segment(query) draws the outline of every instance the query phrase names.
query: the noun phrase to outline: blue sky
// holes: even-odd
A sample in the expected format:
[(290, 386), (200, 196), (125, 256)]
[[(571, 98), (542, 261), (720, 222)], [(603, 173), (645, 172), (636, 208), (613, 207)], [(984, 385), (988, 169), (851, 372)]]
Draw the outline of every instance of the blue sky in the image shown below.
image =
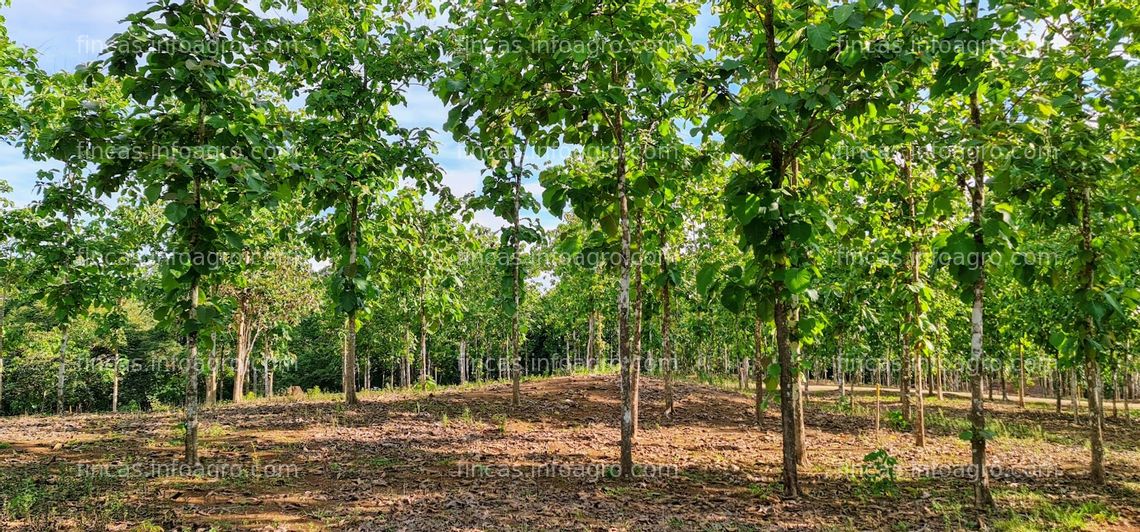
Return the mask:
[[(11, 38), (19, 44), (36, 49), (40, 56), (40, 67), (49, 72), (72, 69), (77, 65), (97, 58), (105, 41), (122, 29), (121, 18), (148, 5), (146, 0), (14, 0), (12, 6), (0, 9), (5, 19)], [(440, 150), (435, 159), (444, 171), (444, 183), (458, 195), (479, 191), (482, 180), (480, 162), (470, 156), (442, 130), (447, 114), (447, 108), (423, 87), (413, 87), (408, 95), (408, 105), (394, 111), (401, 124), (407, 127), (424, 127), (434, 129)], [(14, 190), (8, 197), (18, 205), (25, 205), (35, 199), (36, 172), (45, 166), (33, 161), (26, 161), (18, 148), (0, 144), (0, 178), (9, 182)], [(694, 30), (694, 42), (705, 44), (708, 29), (714, 21), (705, 6)], [(500, 228), (504, 221), (487, 212), (476, 215), (476, 222), (492, 228)], [(548, 213), (542, 212), (539, 217), (543, 227), (552, 228), (558, 221)], [(542, 191), (535, 178), (525, 185), (533, 194), (540, 195)], [(568, 150), (563, 149), (545, 158), (540, 164), (565, 156)]]

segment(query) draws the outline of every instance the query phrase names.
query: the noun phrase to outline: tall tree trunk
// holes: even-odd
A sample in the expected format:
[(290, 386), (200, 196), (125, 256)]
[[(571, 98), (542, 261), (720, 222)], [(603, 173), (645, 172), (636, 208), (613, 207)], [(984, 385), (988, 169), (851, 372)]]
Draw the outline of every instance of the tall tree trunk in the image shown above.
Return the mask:
[[(798, 498), (801, 494), (798, 475), (798, 461), (797, 457), (798, 427), (795, 403), (798, 389), (794, 355), (792, 351), (785, 285), (782, 279), (786, 268), (778, 266), (774, 276), (774, 287), (774, 322), (777, 339), (777, 351), (780, 367), (781, 420), (783, 443), (783, 475), (784, 495), (790, 498)], [(776, 34), (774, 24), (775, 11), (773, 0), (763, 0), (765, 45), (769, 90), (778, 90), (779, 62), (776, 50)], [(769, 164), (772, 180), (772, 188), (781, 190), (784, 186), (784, 150), (781, 139), (773, 139), (769, 146), (770, 155)], [(777, 231), (772, 240), (775, 248), (781, 248), (784, 240), (783, 232)]]
[(1060, 355), (1056, 354), (1056, 366), (1054, 384), (1056, 414), (1062, 414), (1062, 375), (1060, 367)]
[(843, 334), (839, 333), (837, 337), (837, 350), (835, 362), (835, 367), (836, 381), (838, 389), (840, 401), (846, 397), (845, 382), (844, 383), (845, 376), (843, 355), (844, 341)]
[(467, 368), (468, 368), (466, 349), (467, 341), (461, 339), (459, 347), (459, 370), (460, 384), (465, 385), (468, 380)]
[(1019, 371), (1018, 394), (1018, 404), (1021, 409), (1025, 409), (1025, 404), (1024, 400), (1026, 381), (1025, 374), (1024, 351), (1024, 344), (1019, 341)]
[(521, 242), (519, 237), (520, 225), (520, 194), (522, 175), (522, 164), (525, 153), (525, 145), (524, 145), (518, 166), (515, 170), (513, 216), (514, 214), (512, 241), (513, 245), (512, 256), (512, 294), (513, 302), (511, 338), (512, 358), (512, 406), (516, 407), (520, 406), (521, 373), (522, 369), (520, 363), (520, 341), (519, 318), (522, 287), (520, 269), (521, 268), (519, 255)]
[(263, 378), (264, 394), (267, 399), (273, 397), (273, 389), (271, 367), (272, 350), (269, 336), (267, 335), (262, 344), (263, 350), (262, 356)]
[(943, 389), (944, 385), (944, 373), (941, 352), (941, 350), (936, 350), (937, 378), (936, 382), (937, 384), (937, 397), (940, 402), (944, 397)]
[(596, 313), (593, 308), (591, 296), (590, 310), (588, 316), (588, 336), (586, 348), (586, 367), (588, 372), (593, 370), (596, 352), (595, 350), (596, 336)]
[(0, 288), (0, 415), (3, 415), (5, 411), (3, 406), (4, 394), (4, 339), (6, 331), (6, 306), (7, 296), (6, 289)]
[(913, 347), (910, 341), (909, 335), (905, 334), (900, 331), (900, 337), (902, 341), (902, 345), (900, 353), (900, 369), (899, 388), (901, 407), (901, 411), (903, 418), (908, 424), (912, 424), (911, 387), (913, 380), (911, 362), (913, 355)]
[[(209, 359), (209, 374), (207, 379), (205, 406), (214, 406), (218, 399), (218, 386), (219, 368), (220, 362), (217, 341), (217, 335), (214, 331), (211, 335), (211, 353)], [(117, 368), (116, 370), (116, 379), (117, 377)]]
[[(198, 413), (198, 330), (190, 331), (187, 337), (188, 350), (187, 367), (187, 376), (185, 392), (185, 463), (192, 466), (198, 466), (198, 430), (199, 426)], [(191, 280), (189, 316), (195, 316), (199, 301), (200, 279), (196, 276)]]
[(671, 306), (671, 300), (670, 285), (666, 255), (663, 248), (661, 258), (661, 267), (665, 280), (662, 286), (662, 316), (661, 320), (662, 342), (662, 361), (664, 368), (665, 407), (664, 416), (667, 420), (672, 420), (674, 413), (674, 393), (673, 386), (674, 356), (672, 349), (672, 339), (670, 334)]
[(69, 333), (69, 328), (67, 324), (61, 325), (61, 344), (59, 352), (56, 397), (56, 415), (62, 415), (64, 410), (64, 399), (66, 372), (66, 355)]
[[(356, 392), (356, 343), (357, 311), (354, 307), (348, 313), (345, 328), (345, 355), (342, 387), (344, 391), (346, 404), (353, 406), (359, 404)], [(355, 195), (350, 199), (348, 240), (349, 254), (348, 260), (345, 270), (345, 277), (351, 282), (356, 277), (358, 256), (359, 200)]]
[(113, 350), (113, 383), (112, 390), (112, 412), (117, 414), (118, 410), (119, 391), (120, 377), (119, 373), (120, 355), (117, 345)]
[(1112, 416), (1114, 419), (1118, 418), (1118, 402), (1120, 398), (1120, 387), (1121, 383), (1118, 368), (1114, 367), (1112, 373), (1112, 384), (1113, 388), (1112, 407)]
[(1000, 376), (1000, 386), (1002, 394), (1002, 398), (1003, 402), (1008, 402), (1008, 395), (1006, 377), (1006, 367), (1003, 359), (999, 368)]
[[(1088, 391), (1090, 434), (1091, 464), (1090, 470), (1093, 483), (1099, 485), (1105, 485), (1103, 426), (1103, 384), (1098, 356), (1093, 344), (1097, 331), (1093, 316), (1089, 315), (1083, 321), (1084, 335), (1082, 344), (1086, 367), (1086, 375)], [(1085, 186), (1082, 191), (1081, 205), (1082, 209), (1081, 226), (1082, 244), (1082, 254), (1087, 257), (1083, 270), (1084, 284), (1083, 288), (1086, 296), (1091, 296), (1095, 291), (1096, 253), (1092, 246), (1091, 210), (1092, 206), (1090, 187)]]
[(419, 372), (419, 385), (425, 389), (427, 385), (427, 367), (428, 363), (427, 338), (427, 321), (425, 304), (421, 296), (419, 313), (420, 323), (419, 348), (419, 357), (420, 361)]
[(643, 253), (643, 213), (638, 211), (636, 222), (637, 261), (633, 275), (635, 298), (632, 351), (631, 370), (631, 396), (632, 427), (631, 437), (636, 440), (639, 426), (639, 408), (640, 372), (642, 363), (643, 301), (643, 274), (641, 260)]
[[(973, 287), (973, 302), (971, 316), (971, 345), (970, 370), (971, 406), (970, 412), (972, 463), (975, 473), (974, 484), (975, 506), (988, 508), (994, 505), (989, 486), (989, 477), (986, 463), (985, 414), (981, 383), (984, 358), (983, 341), (984, 336), (983, 317), (986, 274), (985, 269), (985, 258), (981, 251), (985, 249), (983, 229), (983, 213), (985, 194), (984, 163), (981, 154), (976, 153), (973, 162), (973, 186), (969, 187), (970, 191), (972, 213), (971, 228), (978, 253), (977, 261), (979, 272)], [(977, 90), (970, 94), (970, 119), (974, 128), (980, 131), (982, 126)], [(977, 17), (976, 0), (972, 0), (972, 16)]]
[(1070, 375), (1069, 379), (1070, 383), (1071, 403), (1074, 423), (1080, 423), (1079, 410), (1079, 391), (1078, 374), (1077, 369), (1074, 367), (1070, 369)]
[[(907, 190), (907, 203), (908, 207), (912, 241), (908, 267), (912, 291), (911, 304), (908, 314), (910, 332), (908, 344), (913, 355), (914, 371), (914, 382), (916, 389), (916, 414), (913, 426), (916, 446), (923, 447), (925, 443), (925, 425), (922, 364), (923, 342), (921, 327), (921, 298), (919, 288), (921, 280), (919, 242), (920, 229), (918, 224), (913, 176), (911, 166), (911, 154), (909, 149), (904, 149), (902, 168)], [(904, 389), (903, 409), (907, 416), (909, 397)], [(904, 375), (909, 369), (906, 363), (903, 367)], [(908, 107), (905, 111), (910, 112)]]
[[(1130, 342), (1126, 341), (1125, 348), (1125, 352), (1123, 356), (1124, 378), (1123, 387), (1125, 391), (1123, 407), (1125, 422), (1131, 424), (1130, 408), (1129, 403), (1135, 398), (1132, 392), (1131, 379), (1131, 368), (1129, 364), (1130, 354)], [(0, 397), (2, 397), (2, 358), (0, 358)], [(0, 325), (0, 336), (2, 336), (2, 325)], [(4, 412), (0, 403), (0, 413)]]
[(249, 361), (253, 343), (249, 311), (250, 309), (249, 297), (244, 290), (238, 296), (238, 306), (236, 315), (237, 321), (237, 344), (235, 364), (235, 376), (233, 386), (233, 399), (235, 403), (242, 402), (244, 398), (244, 387), (249, 367)]
[(765, 379), (768, 365), (765, 359), (763, 337), (763, 323), (758, 304), (754, 319), (754, 353), (756, 369), (755, 370), (755, 421), (758, 426), (763, 426), (765, 391)]
[[(618, 345), (621, 382), (621, 404), (622, 414), (620, 428), (620, 468), (621, 478), (630, 479), (633, 473), (632, 443), (633, 437), (633, 409), (630, 313), (631, 247), (631, 236), (629, 214), (629, 201), (627, 188), (626, 163), (622, 111), (613, 114), (614, 136), (617, 148), (616, 171), (620, 212), (621, 240), (621, 277), (618, 298)], [(615, 66), (613, 72), (613, 82), (617, 85), (624, 86), (625, 82)]]
[(916, 391), (916, 420), (914, 425), (915, 445), (921, 447), (925, 447), (925, 427), (924, 406), (922, 368), (922, 349), (919, 344), (915, 344), (915, 351)]

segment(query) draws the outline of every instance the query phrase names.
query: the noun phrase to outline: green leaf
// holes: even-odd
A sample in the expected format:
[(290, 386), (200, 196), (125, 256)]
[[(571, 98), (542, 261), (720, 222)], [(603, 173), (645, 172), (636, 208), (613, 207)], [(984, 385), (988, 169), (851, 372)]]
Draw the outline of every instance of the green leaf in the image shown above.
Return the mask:
[(833, 31), (831, 27), (826, 21), (809, 27), (807, 31), (809, 42), (812, 48), (818, 51), (826, 51), (830, 46), (833, 35)]
[(789, 291), (793, 294), (798, 294), (804, 291), (809, 286), (811, 279), (811, 273), (805, 269), (790, 268), (785, 271), (784, 281)]

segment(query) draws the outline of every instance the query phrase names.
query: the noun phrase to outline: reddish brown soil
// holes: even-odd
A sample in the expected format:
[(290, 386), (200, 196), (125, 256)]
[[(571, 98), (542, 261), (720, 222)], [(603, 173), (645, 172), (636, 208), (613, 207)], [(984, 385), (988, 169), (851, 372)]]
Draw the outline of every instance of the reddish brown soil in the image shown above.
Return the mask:
[[(926, 448), (915, 449), (912, 436), (888, 428), (874, 432), (872, 396), (860, 395), (856, 415), (839, 413), (832, 393), (812, 393), (807, 406), (807, 461), (800, 470), (807, 497), (793, 501), (780, 498), (780, 442), (778, 409), (769, 409), (763, 427), (752, 425), (750, 396), (685, 383), (677, 386), (677, 417), (670, 423), (660, 416), (661, 382), (648, 378), (642, 387), (642, 421), (634, 459), (645, 466), (640, 479), (621, 481), (606, 473), (618, 459), (618, 389), (613, 375), (527, 381), (521, 408), (511, 409), (509, 386), (435, 392), (366, 394), (360, 408), (350, 410), (333, 401), (268, 401), (215, 407), (203, 414), (202, 461), (216, 467), (226, 464), (260, 472), (252, 477), (154, 474), (153, 466), (175, 464), (181, 453), (175, 413), (8, 418), (0, 424), (0, 494), (31, 493), (36, 502), (29, 516), (0, 518), (0, 529), (164, 529), (423, 530), (581, 529), (585, 530), (954, 529), (1001, 523), (1017, 513), (1033, 516), (1090, 502), (1108, 513), (1087, 523), (1090, 528), (1126, 529), (1140, 525), (1140, 423), (1108, 422), (1110, 486), (1098, 489), (1087, 482), (1083, 426), (1040, 405), (1023, 412), (1012, 405), (995, 405), (996, 417), (1011, 427), (1038, 429), (1046, 438), (1000, 436), (991, 443), (990, 459), (1003, 473), (993, 481), (1000, 509), (978, 517), (969, 507), (970, 488), (965, 478), (930, 478), (919, 473), (924, 466), (949, 475), (968, 461), (968, 446), (949, 425), (932, 425)], [(880, 447), (898, 460), (894, 493), (877, 492), (859, 472), (865, 455)], [(928, 411), (950, 419), (964, 418), (965, 400), (928, 400)], [(110, 474), (80, 475), (80, 468)]]

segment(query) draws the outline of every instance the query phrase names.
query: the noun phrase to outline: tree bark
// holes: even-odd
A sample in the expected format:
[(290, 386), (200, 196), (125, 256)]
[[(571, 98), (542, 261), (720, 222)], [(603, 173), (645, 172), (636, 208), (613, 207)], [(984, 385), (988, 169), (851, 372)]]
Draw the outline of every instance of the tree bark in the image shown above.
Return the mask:
[(262, 363), (263, 371), (263, 380), (264, 394), (267, 399), (273, 397), (273, 388), (271, 368), (271, 360), (272, 352), (269, 335), (263, 341)]
[(1060, 357), (1059, 353), (1056, 357), (1056, 365), (1055, 376), (1053, 385), (1055, 393), (1055, 405), (1057, 414), (1062, 414), (1062, 375), (1060, 367)]
[(58, 366), (56, 404), (56, 415), (62, 415), (64, 410), (64, 401), (66, 370), (66, 355), (69, 332), (69, 328), (67, 324), (61, 325), (61, 343), (58, 361)]
[(1077, 369), (1074, 367), (1070, 369), (1070, 380), (1071, 403), (1074, 423), (1080, 423), (1079, 410), (1079, 391), (1078, 374)]
[(1019, 372), (1018, 395), (1018, 404), (1021, 409), (1025, 409), (1025, 404), (1024, 400), (1026, 380), (1025, 375), (1024, 350), (1024, 344), (1019, 341)]
[[(185, 392), (185, 463), (192, 466), (198, 466), (198, 430), (199, 426), (198, 413), (198, 330), (188, 332), (187, 339), (188, 348), (187, 369), (187, 378)], [(200, 279), (196, 276), (191, 280), (189, 316), (195, 316), (199, 301)]]
[(520, 224), (520, 194), (522, 175), (522, 164), (525, 153), (525, 145), (518, 165), (515, 169), (514, 196), (513, 212), (514, 216), (512, 240), (513, 245), (512, 256), (512, 291), (513, 303), (511, 339), (512, 349), (512, 406), (516, 407), (520, 406), (521, 372), (520, 358), (519, 319), (521, 300), (521, 283), (519, 250), (521, 242), (519, 238)]
[[(620, 213), (621, 239), (621, 277), (618, 296), (618, 346), (621, 380), (621, 398), (622, 414), (620, 428), (620, 473), (622, 478), (629, 479), (633, 474), (632, 442), (633, 438), (633, 410), (630, 314), (631, 242), (624, 137), (622, 111), (618, 111), (613, 117), (614, 135), (617, 148), (616, 172)], [(625, 85), (615, 64), (613, 72), (613, 80), (616, 85)]]
[(762, 426), (764, 414), (765, 385), (764, 382), (768, 365), (766, 362), (764, 354), (763, 331), (763, 322), (760, 314), (759, 305), (757, 305), (756, 313), (754, 319), (754, 353), (756, 369), (755, 370), (755, 421), (758, 426)]
[(592, 299), (591, 297), (591, 308), (588, 317), (588, 336), (586, 348), (586, 367), (588, 372), (593, 370), (596, 352), (595, 350), (596, 336), (596, 313), (593, 308)]
[(0, 415), (4, 414), (4, 367), (4, 339), (6, 331), (6, 308), (7, 294), (5, 289), (0, 289)]
[(120, 378), (119, 374), (120, 354), (117, 346), (113, 348), (113, 373), (112, 406), (112, 412), (117, 414), (118, 410), (119, 390)]
[(419, 347), (419, 359), (420, 363), (419, 370), (419, 385), (425, 390), (427, 386), (427, 360), (428, 356), (427, 347), (427, 323), (425, 303), (421, 295), (419, 314), (420, 322)]
[[(205, 405), (208, 407), (216, 404), (217, 400), (219, 368), (219, 363), (217, 341), (217, 333), (211, 333), (211, 353), (209, 359), (209, 374), (207, 379)], [(116, 380), (118, 375), (116, 366)]]
[(662, 342), (662, 362), (664, 366), (664, 384), (665, 402), (664, 417), (669, 420), (673, 420), (674, 410), (673, 376), (674, 364), (670, 331), (671, 309), (671, 301), (670, 284), (668, 276), (668, 267), (664, 249), (662, 249), (661, 260), (661, 269), (666, 281), (662, 284), (662, 316), (661, 320)]
[(641, 260), (643, 252), (643, 213), (638, 211), (636, 223), (637, 256), (636, 267), (633, 277), (635, 296), (634, 316), (631, 370), (631, 394), (632, 430), (631, 437), (636, 440), (639, 426), (639, 408), (640, 372), (642, 363), (643, 299), (643, 274)]
[[(983, 341), (984, 336), (983, 320), (985, 285), (986, 278), (984, 250), (983, 213), (985, 195), (984, 162), (980, 153), (975, 154), (973, 165), (973, 185), (970, 190), (972, 213), (971, 227), (977, 252), (978, 276), (973, 286), (973, 302), (971, 316), (971, 345), (970, 368), (971, 407), (970, 411), (972, 463), (975, 472), (974, 485), (975, 505), (980, 508), (992, 508), (994, 504), (989, 485), (989, 477), (986, 463), (985, 414), (981, 383), (984, 358)], [(970, 95), (970, 118), (972, 126), (980, 132), (982, 127), (977, 90)], [(977, 17), (977, 0), (971, 0), (973, 9), (972, 16)]]
[(244, 401), (244, 387), (249, 367), (249, 362), (253, 344), (249, 297), (244, 290), (238, 296), (237, 321), (237, 349), (235, 363), (235, 375), (233, 387), (233, 401), (236, 403)]
[[(1099, 485), (1105, 485), (1103, 426), (1103, 385), (1098, 355), (1092, 343), (1097, 334), (1094, 318), (1090, 315), (1083, 320), (1084, 332), (1082, 344), (1086, 367), (1086, 375), (1088, 391), (1091, 459), (1090, 475), (1093, 483)], [(1096, 253), (1092, 246), (1091, 212), (1092, 204), (1090, 187), (1085, 186), (1082, 191), (1081, 204), (1082, 208), (1081, 227), (1082, 241), (1081, 245), (1083, 253), (1087, 256), (1083, 271), (1084, 283), (1083, 289), (1086, 296), (1091, 296), (1095, 291)]]
[[(344, 391), (346, 404), (353, 406), (359, 404), (356, 392), (356, 341), (357, 311), (354, 307), (348, 313), (345, 328), (345, 351), (342, 386)], [(350, 283), (356, 278), (358, 255), (359, 200), (355, 195), (350, 199), (348, 240), (349, 254), (348, 260), (345, 270), (345, 277)]]
[(464, 385), (468, 382), (467, 366), (468, 368), (466, 350), (466, 340), (461, 340), (459, 347), (459, 370), (460, 384)]

